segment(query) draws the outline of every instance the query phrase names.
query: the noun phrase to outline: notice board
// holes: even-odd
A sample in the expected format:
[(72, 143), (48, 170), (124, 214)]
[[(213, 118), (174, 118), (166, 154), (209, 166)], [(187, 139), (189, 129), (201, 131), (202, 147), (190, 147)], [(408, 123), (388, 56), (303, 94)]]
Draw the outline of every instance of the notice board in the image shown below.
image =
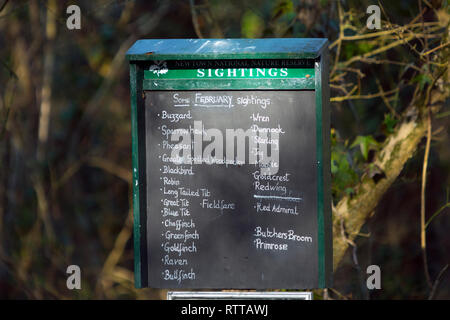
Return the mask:
[[(326, 62), (323, 53), (315, 58), (273, 59), (232, 59), (224, 53), (223, 59), (210, 59), (207, 53), (199, 59), (183, 59), (138, 60), (139, 55), (129, 51), (131, 71), (133, 142), (135, 273), (137, 287), (171, 288), (262, 289), (306, 289), (327, 287), (331, 280), (331, 241), (329, 181), (329, 128), (327, 94), (322, 81)], [(187, 47), (194, 58), (199, 49)], [(155, 49), (157, 42), (146, 43)]]

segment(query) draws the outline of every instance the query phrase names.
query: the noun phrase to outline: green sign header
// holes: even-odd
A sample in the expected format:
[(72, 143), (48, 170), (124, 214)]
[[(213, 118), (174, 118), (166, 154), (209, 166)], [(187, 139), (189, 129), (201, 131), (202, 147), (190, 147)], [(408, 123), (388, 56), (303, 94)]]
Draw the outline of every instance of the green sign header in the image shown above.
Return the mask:
[(159, 80), (170, 79), (283, 79), (300, 78), (309, 80), (314, 79), (315, 71), (313, 68), (226, 68), (208, 69), (204, 68), (194, 69), (179, 69), (169, 70), (169, 69), (159, 65), (152, 65), (149, 70), (144, 70), (144, 78), (147, 80), (151, 80), (155, 79)]

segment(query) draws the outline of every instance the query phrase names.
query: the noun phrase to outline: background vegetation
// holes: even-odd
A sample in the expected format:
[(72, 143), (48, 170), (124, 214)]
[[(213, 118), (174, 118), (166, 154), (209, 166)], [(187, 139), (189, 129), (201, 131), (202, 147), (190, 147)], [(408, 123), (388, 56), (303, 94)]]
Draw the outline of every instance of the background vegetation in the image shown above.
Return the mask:
[[(326, 37), (330, 40), (331, 62), (333, 216), (335, 273), (333, 289), (315, 291), (316, 298), (345, 299), (365, 298), (400, 299), (450, 298), (449, 261), (450, 111), (448, 106), (449, 10), (449, 1), (430, 0), (370, 1), (255, 0), (243, 1), (196, 0), (134, 1), (117, 0), (77, 1), (82, 13), (81, 30), (68, 30), (66, 8), (75, 1), (39, 0), (0, 0), (0, 298), (61, 299), (84, 298), (164, 298), (165, 292), (152, 289), (135, 290), (133, 282), (133, 268), (131, 192), (131, 141), (128, 67), (123, 55), (135, 40), (142, 38)], [(382, 272), (382, 289), (369, 292), (365, 286), (366, 266), (378, 264)], [(82, 290), (69, 291), (66, 287), (66, 267), (72, 264), (80, 265), (82, 272)], [(366, 8), (377, 3), (382, 9), (381, 30), (368, 30)]]

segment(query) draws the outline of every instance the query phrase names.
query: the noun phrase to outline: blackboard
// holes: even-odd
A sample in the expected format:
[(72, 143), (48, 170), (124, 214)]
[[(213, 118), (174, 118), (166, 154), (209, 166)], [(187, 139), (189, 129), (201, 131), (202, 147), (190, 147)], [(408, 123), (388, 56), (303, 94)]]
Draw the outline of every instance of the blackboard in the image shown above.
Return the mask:
[[(316, 146), (316, 96), (314, 90), (272, 90), (238, 91), (145, 91), (145, 138), (146, 206), (146, 253), (148, 286), (156, 288), (207, 288), (302, 289), (318, 287), (317, 157)], [(233, 142), (226, 140), (226, 129), (253, 129), (260, 133), (269, 128), (274, 128), (271, 132), (278, 133), (278, 141), (267, 141), (270, 146), (279, 149), (278, 172), (269, 178), (257, 174), (262, 170), (258, 164), (205, 163), (183, 164), (171, 164), (171, 154), (177, 143), (170, 140), (170, 134), (173, 130), (194, 128), (201, 120), (201, 137), (205, 130), (214, 128), (224, 133), (222, 142), (225, 146)], [(211, 142), (202, 141), (202, 151)]]

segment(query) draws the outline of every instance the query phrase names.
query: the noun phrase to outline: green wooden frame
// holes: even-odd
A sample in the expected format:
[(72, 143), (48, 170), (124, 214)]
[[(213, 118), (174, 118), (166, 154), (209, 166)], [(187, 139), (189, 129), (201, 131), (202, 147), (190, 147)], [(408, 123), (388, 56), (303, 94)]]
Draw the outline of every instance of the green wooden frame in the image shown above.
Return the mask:
[[(324, 39), (172, 39), (168, 40), (138, 40), (126, 54), (130, 64), (130, 81), (132, 144), (133, 195), (135, 282), (136, 288), (147, 287), (146, 239), (142, 239), (141, 235), (146, 233), (146, 216), (145, 139), (139, 139), (145, 137), (144, 108), (143, 91), (148, 90), (314, 90), (316, 94), (316, 149), (318, 182), (317, 186), (318, 264), (318, 288), (332, 287), (332, 267), (331, 181), (330, 160), (329, 70), (328, 41)], [(201, 79), (187, 78), (184, 71), (173, 77), (153, 77), (145, 70), (152, 62), (164, 60), (222, 60), (257, 59), (275, 59), (279, 60), (304, 59), (314, 60), (314, 68), (305, 68), (299, 76), (284, 79), (272, 78), (257, 79), (253, 78), (230, 79), (226, 78)]]

